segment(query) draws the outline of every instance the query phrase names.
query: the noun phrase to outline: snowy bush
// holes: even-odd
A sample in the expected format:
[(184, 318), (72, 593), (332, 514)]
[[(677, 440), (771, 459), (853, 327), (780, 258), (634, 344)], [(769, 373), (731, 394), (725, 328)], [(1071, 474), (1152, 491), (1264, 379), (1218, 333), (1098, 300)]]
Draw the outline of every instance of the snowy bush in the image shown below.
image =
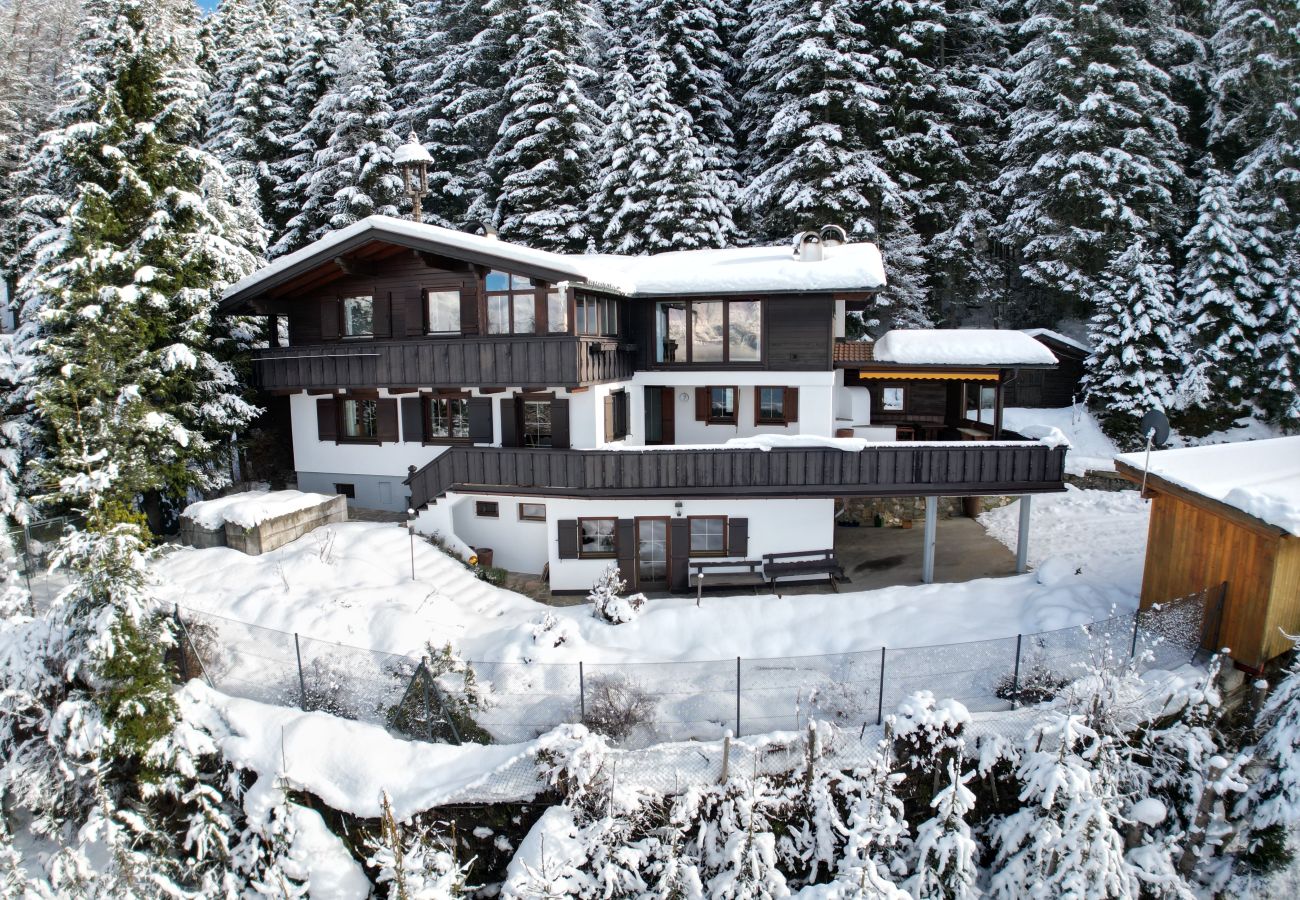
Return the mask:
[(603, 571), (593, 586), (588, 596), (593, 605), (593, 616), (610, 624), (620, 624), (633, 621), (645, 605), (646, 599), (640, 592), (622, 598), (621, 593), (627, 586), (620, 573), (618, 567), (611, 565)]
[(637, 729), (652, 723), (656, 703), (653, 698), (626, 676), (616, 674), (589, 678), (586, 684), (584, 724), (594, 731), (618, 742), (624, 741)]
[(445, 741), (466, 741), (491, 744), (491, 735), (474, 721), (473, 713), (488, 708), (490, 701), (489, 691), (478, 682), (473, 668), (448, 644), (439, 649), (430, 644), (422, 661), (422, 669), (416, 673), (398, 704), (389, 710), (388, 717), (394, 728), (409, 734)]

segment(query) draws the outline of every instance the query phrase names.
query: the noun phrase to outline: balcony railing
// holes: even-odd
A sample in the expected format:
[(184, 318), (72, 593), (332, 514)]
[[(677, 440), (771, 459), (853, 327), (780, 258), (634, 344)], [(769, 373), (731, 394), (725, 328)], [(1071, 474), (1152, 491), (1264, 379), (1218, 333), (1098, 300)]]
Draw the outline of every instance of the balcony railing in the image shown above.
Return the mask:
[(402, 387), (532, 386), (571, 387), (632, 377), (635, 354), (621, 346), (604, 339), (582, 336), (559, 335), (553, 336), (471, 336), (456, 338), (350, 342), (258, 350), (253, 356), (256, 385), (267, 390)]
[(1021, 494), (1063, 490), (1065, 449), (1038, 443), (974, 443), (934, 445), (911, 443), (849, 451), (830, 448), (675, 450), (622, 451), (452, 447), (408, 478), (413, 506), (419, 508), (453, 490), (583, 497), (756, 497), (945, 496)]

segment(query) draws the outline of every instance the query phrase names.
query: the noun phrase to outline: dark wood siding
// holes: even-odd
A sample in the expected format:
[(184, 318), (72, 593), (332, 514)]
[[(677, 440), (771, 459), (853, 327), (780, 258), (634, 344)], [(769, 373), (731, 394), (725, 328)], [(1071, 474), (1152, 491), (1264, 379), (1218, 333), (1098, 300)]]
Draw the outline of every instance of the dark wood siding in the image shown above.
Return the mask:
[[(928, 423), (943, 424), (947, 420), (949, 404), (949, 388), (952, 383), (939, 380), (931, 381), (916, 380), (892, 382), (867, 379), (862, 382), (867, 388), (870, 396), (872, 424)], [(883, 409), (882, 392), (883, 387), (904, 387), (904, 411), (887, 411)], [(958, 393), (961, 387), (957, 383)]]
[[(545, 449), (452, 447), (408, 479), (417, 508), (455, 488), (491, 492), (587, 497), (753, 497), (948, 496), (1018, 494), (1063, 490), (1064, 450), (1038, 443), (1010, 444), (973, 443), (969, 446), (930, 446), (905, 443), (853, 452), (829, 448), (679, 450), (635, 452)], [(513, 404), (503, 400), (503, 422)]]
[(764, 317), (766, 368), (770, 370), (828, 370), (832, 368), (833, 319), (834, 305), (830, 298), (796, 297), (770, 299), (765, 302)]
[(1059, 364), (1055, 369), (1020, 370), (1016, 378), (1004, 385), (1004, 407), (1060, 408), (1072, 405), (1082, 394), (1081, 384), (1084, 373), (1083, 355), (1068, 356), (1057, 346), (1049, 345), (1058, 358)]

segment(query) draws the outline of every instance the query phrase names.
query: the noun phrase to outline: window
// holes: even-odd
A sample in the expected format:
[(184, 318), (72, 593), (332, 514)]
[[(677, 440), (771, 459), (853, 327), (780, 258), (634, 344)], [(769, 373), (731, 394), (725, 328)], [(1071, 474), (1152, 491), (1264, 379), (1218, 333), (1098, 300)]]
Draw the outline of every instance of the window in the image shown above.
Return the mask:
[(613, 434), (615, 439), (626, 438), (629, 432), (628, 419), (628, 393), (624, 389), (612, 394)]
[(367, 295), (344, 298), (341, 302), (342, 326), (342, 336), (347, 337), (372, 337), (374, 333), (373, 297)]
[(430, 290), (425, 291), (427, 323), (427, 334), (447, 334), (460, 332), (460, 292), (455, 290)]
[(476, 501), (475, 506), (475, 511), (477, 516), (487, 518), (499, 518), (499, 504), (495, 501)]
[(586, 558), (614, 557), (616, 553), (616, 541), (615, 536), (616, 518), (580, 518), (578, 522), (579, 526), (579, 556)]
[(656, 361), (662, 363), (720, 364), (725, 363), (757, 363), (762, 361), (762, 305), (756, 300), (710, 301), (667, 301), (658, 303), (656, 310)]
[(786, 401), (786, 389), (782, 387), (759, 387), (757, 391), (757, 422), (761, 424), (786, 424), (787, 420), (785, 407)]
[(726, 552), (726, 544), (725, 535), (726, 517), (689, 517), (690, 541), (690, 556), (707, 555), (723, 556)]
[(430, 441), (466, 440), (470, 437), (468, 409), (468, 400), (461, 398), (447, 398), (431, 397), (426, 408), (427, 421), (426, 434)]
[(349, 499), (355, 499), (355, 485), (351, 483), (335, 483), (334, 488), (336, 494), (340, 494)]
[(374, 400), (346, 399), (340, 404), (341, 420), (340, 434), (344, 439), (363, 440), (377, 439), (378, 402)]
[(525, 400), (523, 404), (523, 447), (550, 447), (552, 443), (552, 431), (551, 404), (549, 400)]
[(566, 333), (568, 329), (568, 309), (566, 293), (562, 291), (550, 291), (547, 298), (547, 312), (548, 332), (553, 333)]
[(882, 411), (897, 412), (901, 412), (905, 410), (905, 389), (901, 387), (883, 387), (881, 394), (881, 401)]
[(544, 504), (536, 503), (526, 503), (522, 502), (518, 504), (518, 519), (522, 521), (545, 522), (546, 518), (546, 508)]
[(609, 336), (617, 336), (619, 332), (619, 306), (616, 298), (577, 294), (575, 300), (576, 333), (581, 334)]
[(733, 387), (708, 387), (709, 397), (709, 405), (707, 421), (711, 424), (734, 424), (736, 420), (736, 399), (737, 389)]
[(488, 324), (488, 334), (531, 334), (535, 332), (536, 320), (536, 288), (530, 278), (491, 270), (485, 277), (485, 288), (487, 296)]

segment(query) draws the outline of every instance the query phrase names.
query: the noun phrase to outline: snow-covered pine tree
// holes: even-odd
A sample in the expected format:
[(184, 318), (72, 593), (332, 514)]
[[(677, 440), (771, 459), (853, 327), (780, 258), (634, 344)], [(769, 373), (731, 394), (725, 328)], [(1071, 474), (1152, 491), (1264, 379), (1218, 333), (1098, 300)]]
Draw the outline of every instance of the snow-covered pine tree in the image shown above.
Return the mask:
[(253, 270), (262, 229), (255, 212), (231, 202), (231, 183), (219, 161), (198, 148), (198, 116), (205, 85), (197, 63), (197, 11), (182, 0), (146, 4), (133, 0), (98, 0), (87, 6), (87, 22), (66, 103), (59, 113), (60, 128), (48, 133), (36, 165), (46, 193), (31, 199), (31, 207), (59, 213), (40, 237), (37, 260), (21, 284), (35, 361), (32, 383), (42, 441), (51, 456), (40, 469), (46, 485), (57, 490), (66, 479), (84, 479), (86, 459), (93, 459), (95, 473), (112, 473), (112, 496), (124, 505), (144, 496), (154, 529), (163, 524), (157, 499), (226, 483), (229, 439), (256, 411), (243, 397), (233, 369), (219, 358), (225, 338), (214, 314), (219, 288)]
[(204, 148), (218, 157), (234, 177), (251, 180), (263, 212), (274, 211), (278, 181), (271, 165), (279, 159), (283, 149), (279, 138), (285, 111), (289, 108), (287, 38), (300, 27), (298, 6), (291, 0), (223, 0), (204, 25), (210, 48), (206, 59), (213, 88), (205, 110)]
[(975, 808), (975, 796), (966, 785), (975, 773), (962, 774), (960, 756), (948, 759), (946, 784), (934, 797), (930, 804), (935, 811), (933, 818), (922, 823), (918, 830), (915, 845), (917, 860), (915, 870), (907, 885), (908, 892), (918, 900), (967, 900), (978, 897), (978, 849), (966, 819)]
[(1183, 349), (1178, 345), (1171, 268), (1163, 251), (1149, 249), (1144, 241), (1136, 238), (1129, 246), (1118, 249), (1100, 277), (1095, 299), (1097, 310), (1090, 324), (1092, 352), (1086, 363), (1084, 386), (1089, 402), (1097, 412), (1106, 430), (1118, 440), (1137, 446), (1137, 422), (1147, 410), (1173, 408), (1179, 395), (1178, 384), (1185, 370)]
[(992, 900), (1059, 897), (1124, 898), (1137, 894), (1135, 880), (1124, 861), (1122, 837), (1094, 788), (1099, 774), (1076, 753), (1080, 744), (1094, 737), (1078, 715), (1055, 714), (1051, 720), (1036, 726), (1029, 738), (1034, 749), (1025, 753), (1016, 772), (1023, 787), (1019, 798), (1025, 807), (999, 821), (991, 833), (996, 852), (988, 895)]
[(627, 55), (641, 72), (636, 81), (621, 63), (614, 76), (614, 97), (607, 111), (601, 150), (601, 184), (592, 206), (592, 217), (603, 244), (610, 252), (631, 253), (697, 249), (724, 246), (735, 233), (729, 207), (730, 189), (713, 165), (690, 114), (674, 104), (669, 91), (669, 71), (654, 47), (629, 47)]
[(1238, 804), (1235, 815), (1246, 822), (1248, 849), (1253, 866), (1264, 871), (1276, 869), (1288, 861), (1290, 854), (1287, 848), (1288, 833), (1300, 826), (1300, 656), (1296, 656), (1260, 711), (1257, 722), (1262, 731), (1253, 753), (1254, 762), (1260, 773)]
[(400, 824), (393, 812), (389, 796), (385, 790), (381, 797), (380, 834), (370, 843), (368, 864), (379, 872), (375, 879), (388, 900), (452, 900), (465, 894), (467, 864), (460, 864), (452, 851), (436, 844), (429, 828), (421, 827), (409, 829)]
[(595, 75), (589, 67), (592, 10), (584, 0), (525, 0), (520, 31), (508, 41), (513, 53), (506, 90), (506, 111), (501, 123), (499, 138), (488, 160), (494, 200), (494, 218), (503, 238), (558, 252), (584, 252), (592, 242), (587, 211), (595, 186), (593, 173), (594, 131), (600, 112), (588, 92), (588, 83)]
[(1191, 381), (1203, 387), (1195, 394), (1181, 398), (1188, 404), (1202, 406), (1211, 402), (1235, 413), (1252, 386), (1247, 383), (1259, 363), (1260, 318), (1268, 290), (1274, 280), (1266, 257), (1259, 253), (1247, 212), (1242, 208), (1233, 179), (1214, 168), (1205, 173), (1199, 196), (1196, 222), (1182, 243), (1187, 253), (1179, 281), (1181, 294), (1177, 314), (1180, 331), (1187, 333), (1191, 352), (1185, 363), (1203, 373)]
[(328, 87), (318, 101), (305, 132), (320, 137), (309, 169), (300, 176), (294, 188), (302, 210), (287, 223), (287, 230), (276, 244), (276, 254), (288, 252), (371, 215), (397, 215), (402, 189), (401, 177), (393, 162), (393, 152), (401, 141), (392, 130), (392, 111), (377, 52), (369, 42), (359, 21), (350, 25), (337, 47), (329, 50), (327, 61), (331, 74)]
[(686, 817), (696, 823), (687, 850), (696, 861), (709, 897), (730, 900), (768, 900), (789, 895), (786, 880), (778, 865), (772, 821), (782, 815), (777, 805), (779, 798), (763, 778), (734, 777), (725, 783), (687, 791), (676, 801), (692, 812)]
[(1009, 62), (1014, 71), (1009, 136), (1003, 150), (1004, 169), (995, 183), (1007, 214), (993, 234), (1020, 254), (1020, 273), (1032, 291), (1033, 302), (1047, 321), (1089, 312), (1101, 272), (1116, 253), (1143, 237), (1150, 243), (1177, 230), (1176, 199), (1184, 181), (1180, 161), (1183, 157), (1177, 125), (1185, 113), (1169, 98), (1169, 75), (1149, 63), (1144, 52), (1149, 37), (1141, 26), (1126, 22), (1115, 0), (1078, 3), (1067, 0), (1027, 0), (1019, 32), (1029, 40)]
[(1287, 256), (1279, 278), (1275, 281), (1269, 301), (1264, 310), (1259, 352), (1262, 357), (1264, 378), (1259, 399), (1268, 416), (1289, 432), (1300, 432), (1300, 254), (1293, 249)]
[(854, 893), (849, 896), (881, 897), (885, 900), (902, 900), (909, 895), (894, 882), (893, 870), (906, 847), (908, 827), (898, 789), (906, 776), (891, 769), (891, 752), (888, 741), (881, 741), (865, 765), (854, 770), (850, 775), (852, 781), (844, 799), (846, 811), (844, 818), (844, 847), (835, 881), (845, 883)]

